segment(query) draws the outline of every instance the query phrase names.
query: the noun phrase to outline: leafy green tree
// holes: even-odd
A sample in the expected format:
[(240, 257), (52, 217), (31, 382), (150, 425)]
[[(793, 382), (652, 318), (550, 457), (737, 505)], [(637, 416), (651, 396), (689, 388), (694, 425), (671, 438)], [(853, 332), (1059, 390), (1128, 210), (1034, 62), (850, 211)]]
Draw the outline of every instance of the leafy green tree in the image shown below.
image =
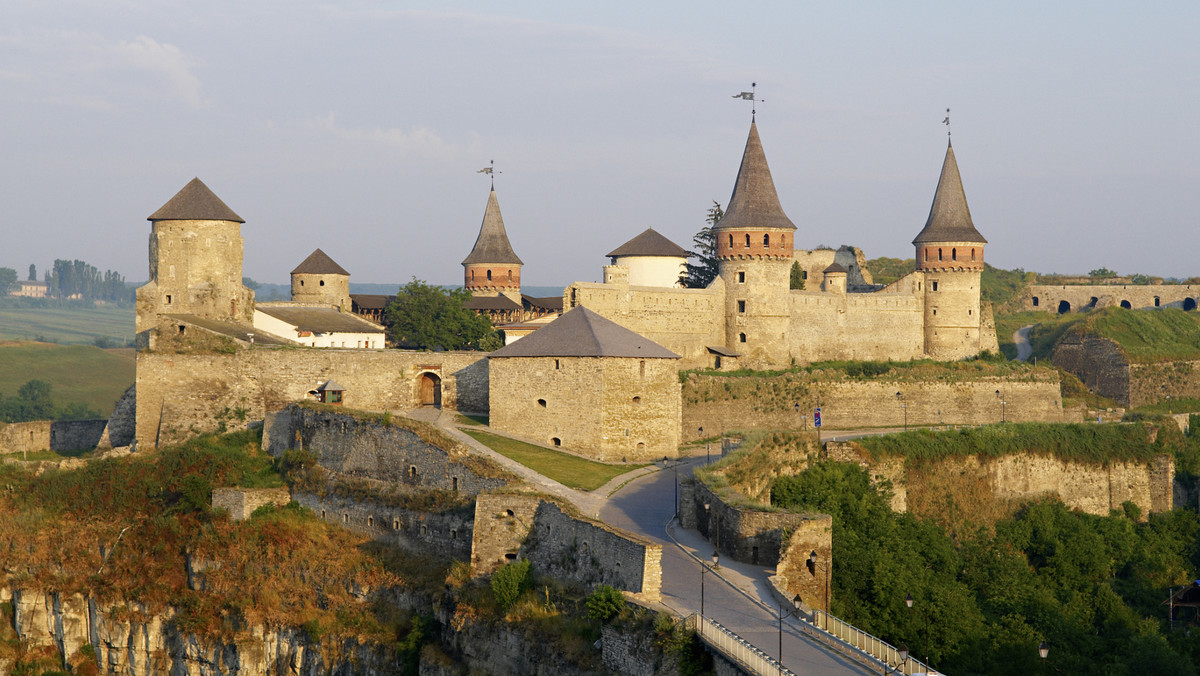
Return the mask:
[(28, 281), (37, 281), (37, 277), (36, 266), (35, 264), (30, 264), (28, 272)]
[(397, 345), (404, 348), (428, 350), (494, 350), (501, 346), (500, 340), (492, 326), (489, 318), (466, 309), (463, 304), (473, 296), (465, 289), (445, 290), (415, 279), (399, 289), (398, 294), (385, 310), (384, 321), (390, 339)]
[(0, 267), (0, 295), (5, 295), (16, 286), (18, 278), (17, 272), (13, 268)]
[(257, 290), (260, 288), (261, 284), (249, 277), (243, 277), (242, 282), (243, 286), (252, 290)]
[(586, 600), (586, 605), (588, 616), (603, 623), (607, 623), (617, 616), (624, 610), (626, 603), (625, 599), (620, 591), (608, 585), (600, 585)]
[(1117, 273), (1109, 269), (1103, 267), (1097, 269), (1091, 270), (1088, 275), (1090, 278), (1097, 279), (1105, 279), (1117, 277)]
[(803, 290), (805, 286), (804, 272), (798, 261), (794, 261), (790, 271), (790, 289), (795, 290)]
[(713, 205), (709, 209), (705, 220), (706, 224), (693, 238), (694, 250), (690, 252), (695, 259), (697, 263), (687, 262), (685, 271), (679, 279), (685, 288), (705, 288), (719, 275), (719, 266), (716, 254), (716, 235), (713, 229), (723, 216), (724, 212), (719, 202), (713, 201)]
[(514, 605), (524, 591), (530, 587), (532, 581), (530, 576), (531, 564), (529, 560), (524, 560), (506, 564), (494, 572), (490, 581), (490, 586), (496, 600), (502, 611), (506, 611)]

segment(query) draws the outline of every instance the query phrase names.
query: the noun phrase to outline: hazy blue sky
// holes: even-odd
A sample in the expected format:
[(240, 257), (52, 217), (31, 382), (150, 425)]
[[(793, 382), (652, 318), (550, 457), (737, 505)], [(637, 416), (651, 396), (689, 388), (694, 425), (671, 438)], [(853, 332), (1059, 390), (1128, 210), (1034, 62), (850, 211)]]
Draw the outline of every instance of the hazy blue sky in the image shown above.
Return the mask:
[(955, 148), (975, 223), (988, 240), (987, 259), (998, 267), (1079, 273), (1098, 267), (1182, 277), (1200, 274), (1196, 251), (1200, 188), (1200, 2), (815, 3), (480, 2), (252, 1), (5, 0), (0, 25), (0, 196), (4, 209), (0, 266), (41, 269), (55, 258), (80, 258), (144, 281), (149, 215), (197, 175), (245, 220), (245, 273), (259, 281), (285, 282), (289, 271), (319, 246), (352, 273), (352, 281), (458, 283), (485, 206), (489, 181), (475, 171), (496, 160), (498, 198), (528, 285), (599, 280), (606, 253), (649, 226), (687, 247), (712, 200), (728, 200), (748, 129), (750, 104), (730, 97), (759, 82), (759, 128), (783, 206), (798, 227), (798, 246), (857, 244), (870, 256), (912, 256), (911, 240), (925, 223), (945, 148), (944, 108), (951, 107)]

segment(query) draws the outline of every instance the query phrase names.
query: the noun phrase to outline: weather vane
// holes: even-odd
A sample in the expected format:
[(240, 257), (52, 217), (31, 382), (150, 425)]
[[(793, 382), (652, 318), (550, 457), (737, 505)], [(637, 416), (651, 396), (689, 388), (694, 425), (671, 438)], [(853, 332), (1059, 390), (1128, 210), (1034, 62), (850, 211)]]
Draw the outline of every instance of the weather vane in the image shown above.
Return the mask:
[(477, 171), (477, 173), (483, 173), (489, 176), (491, 180), (492, 187), (494, 188), (494, 175), (500, 173), (504, 172), (494, 170), (494, 160), (490, 160), (489, 166), (483, 168)]
[(752, 122), (755, 122), (756, 110), (756, 102), (761, 101), (765, 102), (765, 99), (757, 99), (755, 92), (756, 83), (752, 82), (752, 90), (749, 92), (741, 92), (732, 96), (732, 98), (752, 101)]
[(950, 125), (950, 108), (946, 108), (946, 118), (941, 122), (947, 126), (947, 134), (949, 138), (951, 136)]

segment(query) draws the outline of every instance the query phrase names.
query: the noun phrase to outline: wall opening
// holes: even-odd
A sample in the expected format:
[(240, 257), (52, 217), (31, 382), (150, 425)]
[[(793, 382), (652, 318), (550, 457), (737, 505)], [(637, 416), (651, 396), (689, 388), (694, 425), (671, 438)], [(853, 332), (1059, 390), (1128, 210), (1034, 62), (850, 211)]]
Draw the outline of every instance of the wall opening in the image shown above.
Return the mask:
[(553, 437), (551, 440), (553, 446), (557, 447), (561, 447), (562, 441), (561, 443), (561, 439), (557, 437)]
[(428, 534), (428, 530), (427, 526), (423, 525), (420, 528), (420, 535), (424, 536)]
[(748, 248), (751, 246), (751, 239), (750, 234), (747, 233), (745, 236), (745, 247)]
[(641, 403), (641, 397), (639, 396), (635, 396), (631, 399), (635, 405), (640, 405)]
[(1156, 307), (1160, 307), (1161, 305), (1161, 301), (1160, 297), (1156, 296), (1154, 298), (1154, 306)]
[(740, 313), (745, 313), (746, 309), (746, 300), (737, 300), (737, 311)]
[(1061, 314), (1069, 313), (1071, 309), (1070, 303), (1065, 300), (1061, 300), (1058, 306), (1058, 313)]
[(486, 277), (487, 281), (492, 281), (492, 272), (490, 269), (486, 271)]
[(1098, 301), (1098, 297), (1092, 296), (1089, 301), (1088, 306), (1090, 308), (1095, 308), (1097, 305)]
[(746, 342), (746, 334), (744, 333), (739, 333), (739, 342), (744, 343)]
[(537, 402), (538, 406), (542, 408), (546, 408), (547, 407), (547, 403), (545, 399), (538, 399)]
[(451, 529), (450, 532), (451, 540), (456, 540), (457, 538), (457, 529)]
[(515, 512), (511, 509), (506, 509), (506, 514), (509, 518), (515, 516)]
[(938, 260), (941, 261), (943, 260), (943, 251), (940, 247), (938, 250)]
[(320, 280), (319, 282), (319, 286), (323, 286), (325, 285), (325, 281), (324, 280)]
[(409, 465), (408, 475), (410, 479), (416, 479), (418, 474), (416, 466)]
[(639, 376), (643, 378), (645, 377), (646, 365), (646, 360), (639, 360)]
[(957, 255), (956, 248), (952, 248), (952, 260), (955, 261), (957, 260)]
[(514, 552), (508, 552), (510, 553), (506, 553), (504, 557), (506, 560), (513, 561), (517, 559), (517, 554)]
[(763, 243), (764, 247), (769, 247), (770, 245), (769, 234), (764, 234), (763, 237)]
[(636, 450), (640, 452), (644, 451), (646, 446), (644, 442), (638, 442), (636, 445)]
[(1124, 308), (1125, 309), (1130, 309), (1132, 308), (1131, 303), (1127, 300), (1122, 300), (1120, 303), (1120, 307)]
[(454, 476), (453, 478), (452, 476), (452, 491), (457, 492), (458, 490), (458, 481), (459, 481), (458, 477)]
[(934, 280), (933, 282), (932, 280), (932, 291), (938, 291), (939, 284), (938, 281)]
[(738, 283), (744, 283), (745, 281), (745, 272), (740, 270), (737, 274), (737, 279)]
[(1197, 305), (1196, 299), (1190, 298), (1185, 298), (1183, 302), (1183, 309), (1186, 311), (1191, 311), (1196, 309)]
[(367, 521), (368, 528), (369, 527), (373, 527), (373, 516), (368, 516)]
[(437, 374), (426, 372), (421, 374), (419, 381), (419, 401), (421, 406), (432, 406), (440, 408), (442, 403), (442, 394), (441, 379)]
[(399, 531), (401, 526), (399, 518), (393, 518), (392, 525), (393, 530), (398, 531)]
[(1039, 305), (1039, 297), (1033, 295), (1032, 300), (1032, 306), (1034, 307), (1038, 307)]

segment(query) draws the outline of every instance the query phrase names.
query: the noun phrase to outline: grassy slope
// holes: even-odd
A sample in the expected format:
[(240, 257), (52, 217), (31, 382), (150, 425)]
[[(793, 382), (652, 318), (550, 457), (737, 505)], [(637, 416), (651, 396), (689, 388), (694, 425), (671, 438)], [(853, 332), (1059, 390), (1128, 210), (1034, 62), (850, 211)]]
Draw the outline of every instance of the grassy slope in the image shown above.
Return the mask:
[(1116, 308), (1107, 309), (1090, 314), (1075, 326), (1072, 330), (1086, 331), (1112, 339), (1121, 346), (1131, 361), (1142, 362), (1200, 358), (1200, 319), (1196, 314), (1173, 308), (1168, 308), (1152, 311), (1133, 311)]
[(8, 397), (15, 396), (19, 387), (30, 379), (41, 379), (52, 385), (51, 396), (59, 403), (81, 402), (105, 415), (110, 414), (115, 403), (134, 380), (135, 359), (133, 349), (104, 350), (90, 345), (63, 346), (44, 343), (0, 343), (0, 364), (5, 365), (0, 371), (0, 395)]
[(610, 465), (592, 461), (478, 430), (469, 428), (462, 431), (499, 453), (567, 486), (587, 491), (595, 490), (615, 477), (645, 465)]
[(0, 307), (0, 340), (34, 340), (40, 337), (44, 340), (62, 343), (91, 343), (97, 337), (107, 337), (120, 344), (134, 339), (134, 306), (98, 305), (92, 308), (78, 307)]

